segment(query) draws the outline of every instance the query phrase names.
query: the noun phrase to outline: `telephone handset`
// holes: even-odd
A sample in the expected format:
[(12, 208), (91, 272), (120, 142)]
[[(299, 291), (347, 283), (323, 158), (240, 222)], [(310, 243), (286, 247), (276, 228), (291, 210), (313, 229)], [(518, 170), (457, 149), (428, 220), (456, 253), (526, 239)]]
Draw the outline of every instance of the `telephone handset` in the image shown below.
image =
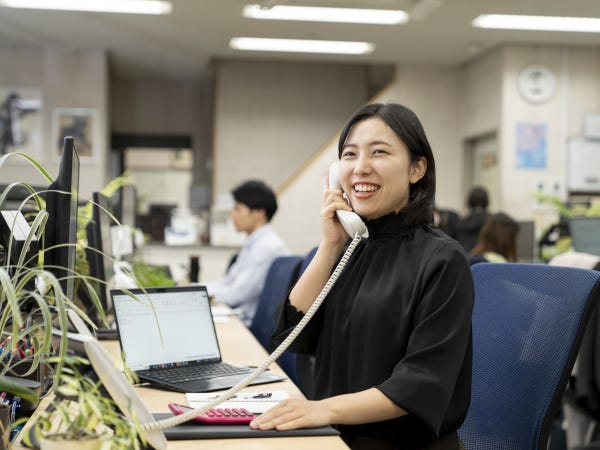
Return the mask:
[[(352, 238), (343, 255), (319, 294), (311, 306), (306, 312), (300, 321), (279, 346), (259, 365), (253, 371), (237, 384), (203, 406), (170, 418), (142, 424), (141, 428), (146, 431), (153, 431), (175, 426), (187, 421), (191, 420), (231, 398), (257, 378), (287, 349), (309, 322), (323, 302), (340, 275), (355, 249), (362, 239), (368, 237), (368, 232), (365, 225), (357, 214), (351, 211), (337, 210), (337, 215), (344, 228)], [(330, 186), (341, 189), (336, 162), (330, 167), (329, 181)]]
[[(336, 212), (337, 217), (349, 236), (353, 238), (357, 233), (363, 237), (368, 237), (368, 231), (365, 225), (358, 215), (354, 211), (338, 210)], [(330, 188), (343, 190), (339, 178), (339, 162), (335, 162), (331, 164), (329, 172), (329, 184)]]

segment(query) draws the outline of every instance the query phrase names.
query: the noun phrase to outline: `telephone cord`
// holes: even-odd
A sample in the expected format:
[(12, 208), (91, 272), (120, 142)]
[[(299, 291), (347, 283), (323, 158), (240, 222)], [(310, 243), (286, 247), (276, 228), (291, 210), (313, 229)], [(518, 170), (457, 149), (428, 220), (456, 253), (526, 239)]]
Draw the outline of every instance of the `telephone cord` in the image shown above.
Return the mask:
[(266, 370), (289, 346), (302, 331), (321, 305), (338, 278), (362, 237), (357, 233), (343, 255), (333, 272), (316, 299), (300, 321), (282, 343), (258, 366), (249, 375), (227, 391), (220, 395), (212, 401), (205, 405), (182, 414), (158, 421), (141, 424), (141, 428), (146, 431), (153, 431), (160, 430), (178, 425), (194, 418), (213, 408), (236, 395), (239, 391), (246, 387)]

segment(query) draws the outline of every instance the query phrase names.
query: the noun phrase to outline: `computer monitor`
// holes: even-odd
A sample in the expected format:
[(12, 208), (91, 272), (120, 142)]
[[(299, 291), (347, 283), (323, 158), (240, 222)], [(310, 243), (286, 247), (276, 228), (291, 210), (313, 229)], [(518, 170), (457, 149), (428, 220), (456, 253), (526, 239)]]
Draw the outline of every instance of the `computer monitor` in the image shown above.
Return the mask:
[(600, 217), (573, 217), (569, 218), (569, 229), (572, 240), (572, 244), (575, 251), (600, 256)]
[(44, 268), (53, 273), (60, 281), (61, 286), (68, 299), (73, 300), (74, 296), (74, 273), (76, 262), (77, 223), (78, 205), (79, 171), (79, 159), (72, 137), (68, 136), (64, 138), (63, 150), (60, 161), (58, 174), (55, 180), (49, 186), (45, 196), (48, 218), (43, 236), (44, 254)]
[[(113, 261), (113, 255), (111, 241), (111, 227), (114, 222), (110, 215), (112, 213), (110, 201), (106, 196), (98, 192), (93, 192), (92, 217), (86, 228), (87, 240), (86, 256), (89, 266), (90, 276), (98, 280), (98, 296), (101, 306), (106, 314), (111, 310), (111, 308), (108, 292), (109, 288), (114, 276)], [(85, 301), (86, 296), (82, 295), (81, 297), (85, 304), (87, 314), (97, 326), (101, 328), (103, 324), (97, 310), (97, 305), (92, 302), (89, 298)]]

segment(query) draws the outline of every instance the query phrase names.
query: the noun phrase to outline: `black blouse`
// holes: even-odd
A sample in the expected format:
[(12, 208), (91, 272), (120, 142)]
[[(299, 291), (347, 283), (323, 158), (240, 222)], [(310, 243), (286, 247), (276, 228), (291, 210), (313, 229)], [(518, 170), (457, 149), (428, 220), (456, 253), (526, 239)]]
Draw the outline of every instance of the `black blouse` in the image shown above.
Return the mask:
[[(294, 352), (315, 354), (315, 399), (321, 399), (375, 387), (410, 414), (396, 419), (360, 425), (340, 425), (341, 434), (384, 440), (396, 447), (409, 448), (426, 444), (455, 431), (462, 423), (470, 403), (471, 371), (471, 315), (474, 298), (474, 288), (469, 264), (461, 245), (431, 226), (408, 227), (404, 225), (404, 216), (400, 212), (367, 223), (370, 237), (361, 241), (320, 309), (290, 348)], [(272, 342), (275, 347), (282, 342), (302, 316), (286, 299), (276, 321)]]

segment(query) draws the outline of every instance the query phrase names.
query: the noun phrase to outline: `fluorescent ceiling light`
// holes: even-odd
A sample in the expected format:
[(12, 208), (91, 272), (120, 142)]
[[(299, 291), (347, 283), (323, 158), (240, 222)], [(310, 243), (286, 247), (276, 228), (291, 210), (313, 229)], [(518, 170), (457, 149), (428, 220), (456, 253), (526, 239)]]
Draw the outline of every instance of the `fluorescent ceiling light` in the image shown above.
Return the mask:
[(479, 16), (472, 21), (472, 26), (480, 28), (507, 29), (520, 30), (547, 31), (580, 32), (600, 32), (600, 19), (596, 18), (572, 17), (544, 16), (508, 15), (485, 14)]
[(398, 24), (408, 22), (408, 15), (405, 11), (397, 10), (365, 9), (330, 7), (313, 7), (297, 6), (277, 5), (270, 7), (266, 7), (256, 4), (253, 4), (244, 6), (243, 13), (244, 17), (256, 19), (305, 21), (328, 22), (359, 23), (376, 24)]
[(262, 51), (289, 52), (316, 53), (347, 54), (365, 54), (370, 53), (376, 48), (374, 44), (366, 42), (338, 41), (310, 40), (254, 38), (248, 37), (235, 37), (230, 40), (230, 47), (239, 50)]
[(157, 15), (170, 13), (172, 9), (172, 5), (170, 1), (147, 0), (0, 0), (0, 5), (15, 8), (40, 9), (98, 12), (141, 14), (152, 14)]

